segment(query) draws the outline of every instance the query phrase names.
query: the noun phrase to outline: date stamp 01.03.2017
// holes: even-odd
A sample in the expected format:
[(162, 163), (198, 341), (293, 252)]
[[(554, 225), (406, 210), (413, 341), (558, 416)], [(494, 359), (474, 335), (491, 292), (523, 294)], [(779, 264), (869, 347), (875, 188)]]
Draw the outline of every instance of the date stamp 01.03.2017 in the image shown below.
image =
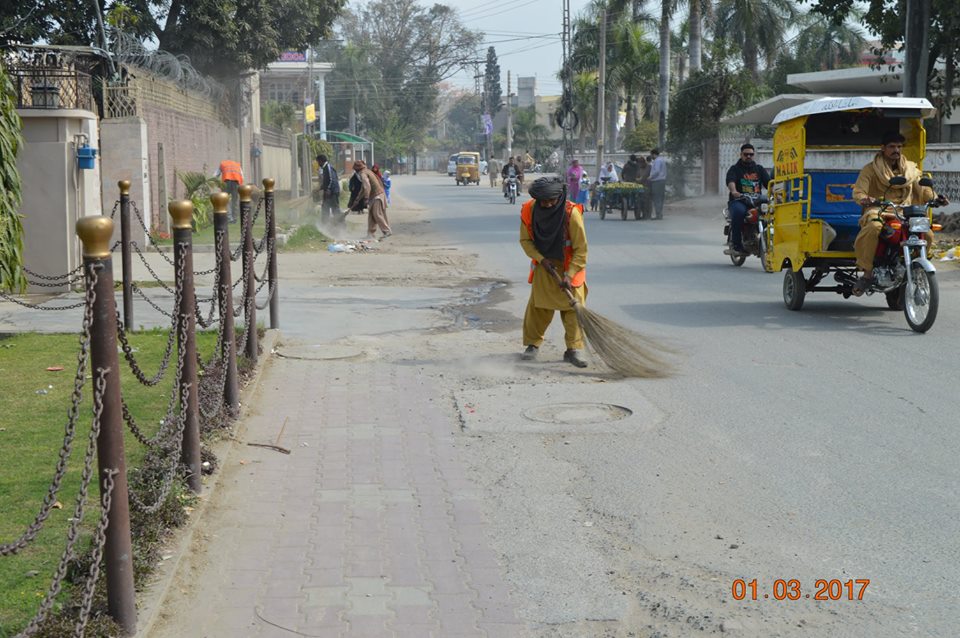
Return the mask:
[(756, 579), (748, 580), (739, 578), (732, 581), (731, 593), (734, 600), (741, 601), (774, 600), (781, 601), (786, 600), (793, 601), (803, 599), (809, 599), (825, 601), (836, 601), (840, 600), (859, 601), (863, 599), (866, 590), (870, 583), (870, 579), (815, 579), (813, 591), (803, 589), (800, 579), (774, 579), (769, 589)]

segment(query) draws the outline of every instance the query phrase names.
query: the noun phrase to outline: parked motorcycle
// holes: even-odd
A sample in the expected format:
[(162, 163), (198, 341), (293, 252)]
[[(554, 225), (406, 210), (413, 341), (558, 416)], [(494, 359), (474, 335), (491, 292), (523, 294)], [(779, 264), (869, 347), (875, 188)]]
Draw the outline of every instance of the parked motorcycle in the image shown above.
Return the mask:
[[(746, 202), (748, 210), (742, 228), (742, 244), (747, 254), (730, 253), (729, 256), (733, 265), (738, 267), (742, 265), (748, 256), (755, 256), (759, 258), (765, 271), (773, 272), (768, 264), (767, 255), (770, 228), (767, 208), (768, 198), (759, 194), (742, 194), (741, 200)], [(723, 233), (727, 239), (727, 245), (730, 245), (731, 219), (728, 205), (723, 211), (725, 222)]]
[[(864, 292), (868, 295), (881, 292), (885, 295), (888, 307), (895, 310), (903, 310), (908, 324), (914, 331), (923, 333), (931, 328), (937, 316), (939, 301), (939, 293), (935, 266), (928, 260), (926, 235), (933, 230), (940, 230), (939, 225), (931, 224), (931, 209), (945, 204), (945, 198), (938, 197), (921, 205), (900, 206), (889, 201), (875, 201), (880, 207), (878, 215), (884, 219), (874, 263), (873, 275), (874, 283)], [(853, 286), (857, 280), (855, 272), (836, 272), (835, 277), (843, 290), (842, 294), (846, 298), (853, 294)], [(895, 176), (891, 181), (892, 186), (905, 183), (905, 178)], [(920, 185), (932, 187), (932, 179), (921, 178)]]

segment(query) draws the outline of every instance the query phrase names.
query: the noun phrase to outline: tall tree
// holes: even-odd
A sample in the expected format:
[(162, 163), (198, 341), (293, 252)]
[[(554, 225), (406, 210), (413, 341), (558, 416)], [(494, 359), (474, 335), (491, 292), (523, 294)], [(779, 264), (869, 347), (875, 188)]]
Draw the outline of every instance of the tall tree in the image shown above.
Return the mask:
[[(809, 13), (802, 16), (798, 21), (801, 28), (794, 48), (796, 57), (809, 59), (815, 70), (830, 70), (858, 64), (868, 45), (862, 29), (847, 21), (828, 20), (816, 14)], [(862, 16), (862, 12), (855, 12), (851, 15), (855, 20)]]
[(484, 112), (494, 116), (501, 108), (502, 91), (501, 82), (501, 72), (495, 48), (496, 47), (490, 46), (487, 51), (486, 63), (484, 75), (483, 88), (484, 101), (483, 108)]
[(659, 64), (659, 104), (658, 137), (660, 147), (665, 146), (667, 131), (667, 119), (669, 114), (671, 61), (670, 57), (671, 43), (671, 34), (670, 23), (676, 4), (676, 0), (661, 0), (661, 12), (659, 28), (660, 55)]
[(23, 142), (21, 134), (21, 121), (17, 114), (14, 88), (0, 61), (0, 290), (22, 292), (27, 285), (22, 269), (23, 229), (19, 213), (19, 208), (21, 201), (21, 183), (16, 164), (16, 157)]
[[(955, 0), (931, 0), (931, 15), (928, 34), (928, 93), (939, 92), (945, 111), (960, 101), (960, 97), (953, 97), (953, 79), (960, 68), (960, 47), (956, 46), (960, 34), (960, 4)], [(904, 20), (905, 16), (904, 3), (887, 0), (869, 0), (861, 22), (871, 31), (879, 35), (880, 41), (877, 53), (903, 48), (905, 37)], [(834, 22), (844, 22), (857, 10), (859, 3), (853, 0), (800, 0), (812, 3), (812, 11)]]
[[(219, 0), (99, 0), (107, 13), (119, 5), (128, 6), (131, 18), (124, 27), (144, 40), (156, 40), (160, 49), (189, 58), (193, 66), (201, 72), (221, 78), (232, 78), (245, 69), (259, 69), (276, 60), (284, 49), (302, 50), (328, 33), (330, 26), (345, 4), (345, 0), (235, 0), (229, 2)], [(61, 0), (20, 0), (0, 4), (0, 42), (13, 40), (28, 43), (48, 39), (57, 43), (92, 44), (100, 42), (96, 35), (96, 14), (89, 1)]]
[(409, 125), (420, 139), (433, 121), (439, 94), (438, 84), (461, 68), (464, 51), (474, 51), (481, 38), (480, 33), (469, 30), (462, 24), (455, 11), (446, 5), (436, 4), (426, 9), (417, 0), (376, 0), (356, 8), (341, 20), (338, 29), (343, 38), (362, 52), (367, 61), (377, 87), (376, 99), (359, 107), (373, 130), (379, 128), (382, 121), (394, 114)]
[(725, 39), (730, 43), (738, 43), (742, 48), (742, 58), (745, 67), (754, 79), (759, 78), (759, 65), (761, 55), (770, 67), (784, 41), (784, 36), (788, 26), (796, 18), (796, 10), (792, 0), (720, 0), (716, 10), (715, 34), (717, 38)]

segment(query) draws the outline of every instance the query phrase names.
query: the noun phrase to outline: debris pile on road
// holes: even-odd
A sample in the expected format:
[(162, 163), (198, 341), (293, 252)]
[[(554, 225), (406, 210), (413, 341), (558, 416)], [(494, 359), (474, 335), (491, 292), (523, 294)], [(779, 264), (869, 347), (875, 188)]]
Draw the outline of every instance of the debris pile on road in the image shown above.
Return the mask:
[(374, 251), (378, 249), (375, 240), (358, 240), (354, 241), (336, 241), (328, 244), (328, 251), (332, 253), (342, 253), (363, 252)]

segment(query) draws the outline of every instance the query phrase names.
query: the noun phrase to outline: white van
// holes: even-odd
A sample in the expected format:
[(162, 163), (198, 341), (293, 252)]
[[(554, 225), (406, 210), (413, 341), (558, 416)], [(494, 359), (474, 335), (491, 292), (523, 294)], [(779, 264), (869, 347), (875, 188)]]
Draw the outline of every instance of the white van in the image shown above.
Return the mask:
[(453, 154), (449, 156), (447, 168), (447, 176), (455, 176), (457, 169), (457, 160), (458, 154)]

